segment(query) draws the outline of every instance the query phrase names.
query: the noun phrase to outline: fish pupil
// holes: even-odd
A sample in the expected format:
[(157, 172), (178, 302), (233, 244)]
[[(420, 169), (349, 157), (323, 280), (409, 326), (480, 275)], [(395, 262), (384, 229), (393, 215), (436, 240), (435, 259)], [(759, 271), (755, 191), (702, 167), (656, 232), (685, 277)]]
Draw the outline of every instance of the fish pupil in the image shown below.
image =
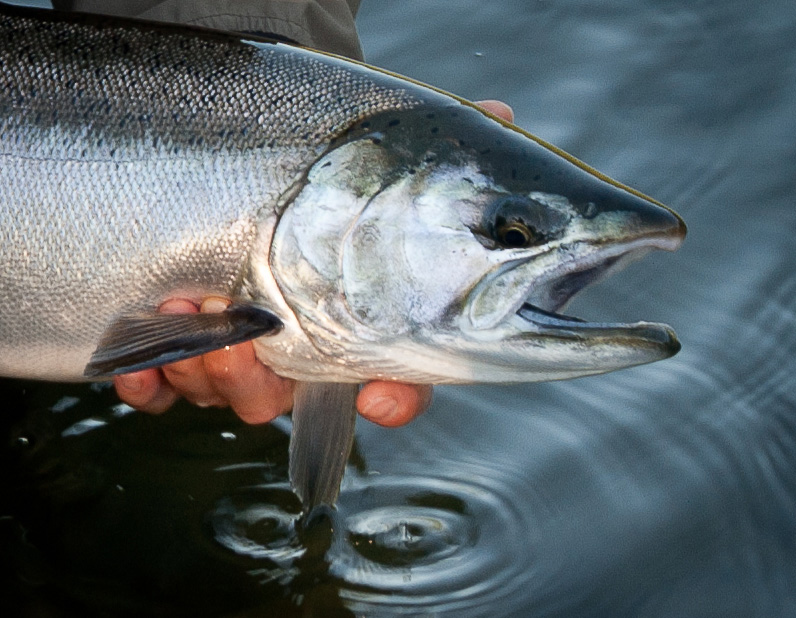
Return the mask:
[(534, 236), (530, 229), (524, 224), (519, 222), (512, 222), (512, 223), (500, 226), (498, 230), (499, 239), (502, 244), (511, 248), (520, 248), (525, 247), (530, 243)]

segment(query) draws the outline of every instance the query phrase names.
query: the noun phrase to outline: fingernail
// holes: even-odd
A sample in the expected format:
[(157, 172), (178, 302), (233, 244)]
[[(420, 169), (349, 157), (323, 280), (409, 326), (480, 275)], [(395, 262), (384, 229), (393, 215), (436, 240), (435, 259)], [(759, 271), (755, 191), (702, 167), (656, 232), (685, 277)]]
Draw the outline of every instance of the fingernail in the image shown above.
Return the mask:
[(128, 374), (117, 377), (118, 385), (122, 388), (130, 392), (137, 392), (141, 390), (142, 386), (142, 380), (137, 375), (133, 374)]
[(374, 421), (380, 421), (388, 419), (395, 415), (398, 409), (398, 404), (396, 400), (390, 397), (381, 397), (376, 399), (365, 408), (364, 412), (366, 417)]
[(225, 311), (229, 304), (226, 300), (216, 297), (210, 297), (203, 301), (201, 308), (202, 313), (219, 313)]

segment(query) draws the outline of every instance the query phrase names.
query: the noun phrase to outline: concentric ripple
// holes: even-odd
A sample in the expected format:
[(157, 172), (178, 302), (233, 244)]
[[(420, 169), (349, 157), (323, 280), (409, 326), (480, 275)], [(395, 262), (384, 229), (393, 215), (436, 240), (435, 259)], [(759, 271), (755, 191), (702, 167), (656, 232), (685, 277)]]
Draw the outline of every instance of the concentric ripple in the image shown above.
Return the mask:
[(365, 513), (348, 518), (346, 522), (349, 542), (364, 559), (390, 567), (432, 564), (453, 554), (462, 546), (472, 545), (477, 538), (477, 530), (473, 522), (441, 509), (418, 507), (399, 507), (385, 507), (373, 509)]
[(485, 484), (440, 478), (373, 475), (356, 479), (341, 496), (339, 504), (340, 531), (328, 555), (332, 574), (341, 581), (341, 595), (355, 612), (368, 612), (389, 607), (391, 611), (460, 612), (465, 609), (472, 611), (500, 601), (504, 606), (529, 575), (531, 561), (526, 551), (530, 525), (525, 516), (508, 498), (509, 492), (492, 478)]
[(223, 498), (217, 503), (210, 516), (210, 524), (214, 540), (223, 547), (239, 555), (259, 560), (270, 561), (276, 567), (289, 571), (294, 561), (303, 555), (305, 548), (296, 529), (299, 511), (296, 507), (296, 498), (285, 483), (247, 489)]

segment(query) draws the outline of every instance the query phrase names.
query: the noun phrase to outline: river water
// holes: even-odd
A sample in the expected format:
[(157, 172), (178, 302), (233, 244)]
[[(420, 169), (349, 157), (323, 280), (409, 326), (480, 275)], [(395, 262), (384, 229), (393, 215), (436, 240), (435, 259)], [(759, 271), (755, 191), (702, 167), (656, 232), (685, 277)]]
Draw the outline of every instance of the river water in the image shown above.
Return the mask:
[(675, 327), (684, 346), (678, 357), (653, 365), (571, 382), (509, 387), (438, 388), (432, 410), (407, 428), (387, 430), (359, 421), (356, 445), (337, 510), (304, 529), (294, 525), (298, 505), (285, 482), (288, 421), (248, 428), (225, 412), (181, 405), (160, 418), (133, 413), (106, 388), (1, 382), (4, 405), (0, 510), (0, 599), (10, 608), (1, 615), (57, 616), (126, 615), (189, 616), (596, 616), (783, 617), (796, 615), (796, 75), (796, 6), (788, 0), (604, 0), (600, 2), (539, 0), (372, 0), (364, 2), (359, 22), (368, 61), (473, 99), (498, 98), (512, 105), (519, 125), (676, 209), (689, 224), (689, 236), (679, 253), (652, 255), (580, 298), (570, 313), (593, 319), (665, 321)]

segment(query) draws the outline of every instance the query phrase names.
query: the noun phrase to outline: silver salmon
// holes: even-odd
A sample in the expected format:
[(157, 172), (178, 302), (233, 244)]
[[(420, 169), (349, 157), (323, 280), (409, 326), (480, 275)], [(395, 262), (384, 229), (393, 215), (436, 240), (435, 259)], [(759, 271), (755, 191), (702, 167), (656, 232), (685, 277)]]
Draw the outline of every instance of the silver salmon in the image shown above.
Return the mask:
[[(292, 483), (307, 508), (336, 499), (354, 431), (353, 403), (358, 383), (375, 378), (420, 383), (531, 382), (595, 374), (666, 358), (680, 349), (672, 329), (655, 323), (589, 323), (560, 313), (575, 293), (654, 249), (675, 250), (686, 235), (683, 221), (668, 208), (608, 178), (539, 139), (457, 97), (382, 70), (303, 48), (214, 31), (0, 6), (0, 292), (5, 309), (0, 315), (0, 375), (63, 381), (107, 379), (114, 375), (161, 365), (251, 339), (258, 358), (281, 375), (298, 380), (290, 463)], [(166, 299), (181, 298), (198, 303), (210, 296), (230, 298), (230, 308), (221, 314), (163, 315), (156, 311)]]

